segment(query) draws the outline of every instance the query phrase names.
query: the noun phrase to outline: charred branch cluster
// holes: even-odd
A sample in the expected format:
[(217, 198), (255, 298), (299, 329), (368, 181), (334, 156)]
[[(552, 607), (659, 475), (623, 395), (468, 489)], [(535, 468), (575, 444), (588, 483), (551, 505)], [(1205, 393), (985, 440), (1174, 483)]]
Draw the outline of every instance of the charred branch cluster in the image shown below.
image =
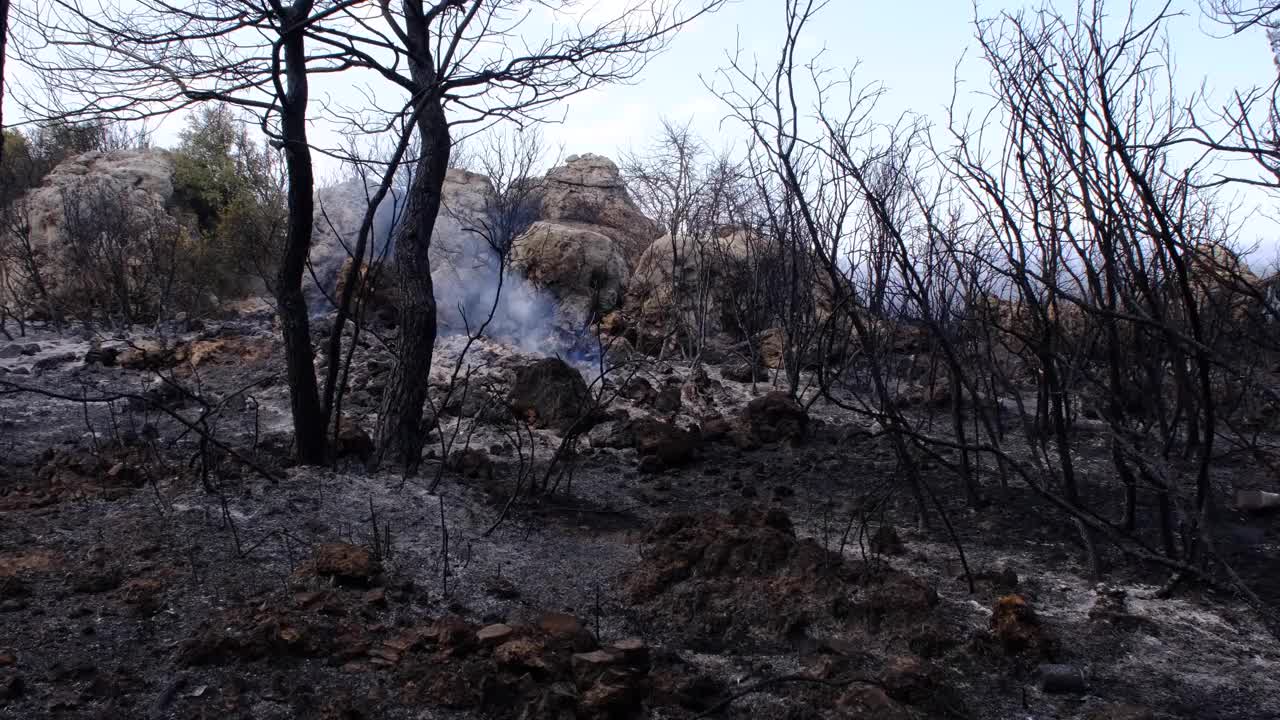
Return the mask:
[[(871, 120), (879, 93), (800, 55), (801, 40), (822, 3), (787, 0), (785, 42), (775, 65), (735, 56), (710, 85), (752, 139), (746, 159), (718, 171), (742, 190), (720, 209), (773, 246), (775, 260), (758, 266), (769, 279), (742, 285), (769, 292), (743, 292), (783, 344), (785, 383), (797, 398), (820, 398), (875, 421), (891, 442), (920, 520), (947, 519), (924, 465), (938, 463), (952, 471), (967, 501), (975, 507), (1015, 485), (1029, 489), (1076, 527), (1091, 557), (1097, 542), (1186, 573), (1235, 581), (1231, 569), (1214, 550), (1214, 525), (1227, 485), (1214, 469), (1229, 456), (1271, 469), (1278, 449), (1263, 438), (1277, 411), (1275, 389), (1264, 379), (1277, 356), (1273, 283), (1246, 268), (1236, 205), (1221, 189), (1240, 182), (1275, 188), (1275, 88), (1236, 96), (1236, 103), (1203, 122), (1204, 98), (1176, 96), (1164, 31), (1171, 12), (1107, 14), (1100, 3), (1080, 3), (1065, 15), (1049, 10), (1003, 15), (975, 24), (992, 105), (973, 115), (954, 106), (945, 128), (931, 128), (909, 118), (889, 126)], [(683, 176), (670, 180), (637, 163), (631, 170), (659, 215), (691, 238), (700, 237), (687, 197), (707, 198), (699, 172), (684, 169), (692, 142), (668, 127), (666, 167), (682, 168)], [(1109, 470), (1081, 467), (1082, 451), (1104, 442)], [(1223, 174), (1224, 162), (1254, 160), (1256, 173)], [(1273, 7), (1258, 7), (1247, 21), (1266, 24)], [(1124, 491), (1117, 500), (1107, 488), (1110, 478)], [(700, 285), (684, 291), (696, 302)], [(752, 332), (754, 354), (764, 346)]]

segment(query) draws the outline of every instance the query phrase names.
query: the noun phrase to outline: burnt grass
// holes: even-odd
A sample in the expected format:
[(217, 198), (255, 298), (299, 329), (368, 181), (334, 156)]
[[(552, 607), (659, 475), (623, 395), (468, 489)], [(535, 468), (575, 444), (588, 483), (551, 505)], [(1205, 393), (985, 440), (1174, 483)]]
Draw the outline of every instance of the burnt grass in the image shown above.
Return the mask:
[[(1162, 595), (1169, 573), (1101, 547), (1102, 577), (1092, 579), (1075, 527), (1018, 484), (1002, 492), (989, 468), (982, 473), (985, 506), (971, 509), (945, 464), (926, 460), (924, 472), (954, 527), (954, 539), (937, 517), (918, 528), (891, 449), (851, 417), (815, 405), (805, 440), (746, 444), (702, 439), (674, 468), (645, 461), (632, 449), (582, 440), (559, 493), (518, 500), (492, 533), (520, 467), (508, 435), (481, 421), (470, 440), (487, 461), (445, 466), (433, 492), (437, 460), (417, 479), (368, 472), (352, 457), (326, 469), (289, 467), (286, 405), (278, 352), (262, 350), (266, 327), (229, 326), (201, 335), (214, 342), (197, 369), (173, 364), (160, 372), (200, 397), (167, 391), (152, 369), (84, 363), (85, 341), (39, 334), (40, 353), (4, 361), (0, 378), (69, 395), (144, 394), (189, 419), (215, 404), (214, 434), (275, 479), (200, 443), (199, 437), (141, 403), (84, 404), (26, 393), (0, 394), (0, 717), (138, 718), (756, 718), (1267, 718), (1280, 716), (1280, 650), (1253, 610), (1229, 594), (1187, 582)], [(1264, 602), (1280, 603), (1279, 519), (1223, 510), (1219, 548)], [(1080, 456), (1085, 493), (1094, 498), (1122, 498), (1100, 443)], [(752, 398), (751, 386), (723, 379), (713, 367), (709, 406), (729, 419)], [(359, 368), (350, 412), (365, 419), (378, 389), (376, 367)], [(1247, 467), (1224, 462), (1215, 471), (1225, 490), (1237, 485), (1277, 490), (1274, 477), (1241, 477)], [(1084, 684), (1058, 693), (1044, 689), (1043, 664), (1067, 665), (1083, 674)], [(621, 397), (612, 405), (634, 418), (671, 416)], [(560, 437), (551, 428), (534, 432), (540, 458), (549, 457)], [(1138, 525), (1156, 543), (1154, 509), (1142, 497)], [(689, 368), (652, 367), (654, 385)], [(962, 545), (975, 587), (971, 593), (955, 542)]]

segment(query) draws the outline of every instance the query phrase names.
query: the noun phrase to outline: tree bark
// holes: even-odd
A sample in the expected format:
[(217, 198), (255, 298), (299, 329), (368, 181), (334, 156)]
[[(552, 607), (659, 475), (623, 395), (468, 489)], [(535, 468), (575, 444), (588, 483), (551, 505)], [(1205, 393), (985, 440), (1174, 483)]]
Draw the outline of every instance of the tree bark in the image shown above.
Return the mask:
[(7, 24), (10, 4), (10, 0), (0, 0), (0, 166), (2, 166), (4, 158), (3, 121), (3, 112), (5, 65), (7, 38)]
[(401, 292), (400, 333), (396, 364), (385, 387), (379, 421), (378, 463), (388, 459), (400, 465), (406, 476), (414, 475), (420, 466), (423, 447), (429, 430), (422, 425), (437, 327), (437, 320), (429, 254), (434, 226), (439, 212), (451, 148), (449, 127), (439, 94), (428, 25), (419, 3), (405, 0), (405, 26), (408, 43), (410, 73), (420, 105), (416, 123), (420, 140), (420, 155), (416, 162), (404, 215), (394, 235), (394, 260)]
[(319, 399), (310, 333), (308, 309), (301, 285), (314, 231), (314, 172), (306, 125), (308, 87), (303, 19), (310, 13), (311, 0), (299, 0), (289, 11), (284, 21), (295, 29), (283, 31), (284, 70), (287, 89), (281, 104), (281, 123), (288, 180), (288, 196), (289, 210), (285, 245), (277, 278), (276, 292), (281, 323), (295, 437), (295, 457), (300, 464), (315, 465), (326, 463), (325, 423)]

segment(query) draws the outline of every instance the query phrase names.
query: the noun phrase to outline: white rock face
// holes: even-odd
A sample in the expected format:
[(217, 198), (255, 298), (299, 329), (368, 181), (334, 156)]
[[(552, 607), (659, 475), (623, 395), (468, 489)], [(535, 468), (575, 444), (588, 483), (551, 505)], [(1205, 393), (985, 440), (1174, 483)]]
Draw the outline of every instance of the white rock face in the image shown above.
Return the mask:
[[(710, 237), (695, 239), (665, 235), (647, 248), (638, 261), (629, 282), (625, 304), (627, 316), (638, 323), (642, 332), (666, 332), (676, 326), (685, 331), (696, 328), (704, 313), (708, 324), (701, 329), (709, 333), (723, 333), (741, 339), (745, 331), (757, 332), (776, 310), (760, 297), (744, 302), (753, 292), (759, 293), (760, 274), (779, 271), (780, 265), (773, 243), (753, 232), (725, 226)], [(816, 271), (816, 267), (804, 270), (818, 317), (823, 318), (831, 311), (833, 294), (830, 276)]]
[(651, 244), (639, 258), (628, 288), (627, 305), (629, 315), (662, 330), (670, 322), (682, 319), (690, 324), (694, 322), (699, 284), (704, 283), (710, 288), (708, 316), (717, 326), (708, 329), (715, 331), (725, 330), (736, 323), (733, 301), (741, 276), (748, 271), (748, 264), (754, 253), (762, 257), (764, 253), (763, 241), (746, 232), (726, 230), (716, 236), (697, 241), (684, 237), (676, 239), (667, 234)]
[[(79, 206), (78, 216), (89, 223), (98, 219), (109, 222), (125, 241), (130, 241), (150, 227), (174, 221), (167, 209), (173, 194), (174, 161), (168, 152), (157, 150), (89, 152), (65, 160), (46, 176), (40, 187), (31, 189), (19, 200), (30, 222), (31, 242), (40, 270), (40, 280), (54, 303), (77, 305), (84, 301), (82, 275), (74, 270), (84, 259), (73, 260), (63, 230), (66, 224), (66, 210), (73, 202)], [(8, 272), (8, 268), (0, 268), (0, 274), (7, 274), (15, 292), (33, 302), (40, 300), (34, 285), (28, 287), (26, 272)], [(98, 217), (104, 207), (111, 208), (110, 220)]]
[(93, 151), (63, 161), (45, 179), (41, 186), (29, 192), (24, 199), (31, 219), (33, 240), (38, 247), (55, 247), (64, 216), (64, 198), (98, 183), (103, 184), (113, 192), (122, 192), (136, 207), (150, 209), (163, 208), (173, 195), (174, 162), (170, 153), (160, 150), (122, 150), (109, 152)]
[(568, 225), (586, 226), (609, 237), (629, 263), (634, 263), (640, 254), (663, 233), (656, 223), (642, 214), (630, 196), (617, 166), (608, 158), (593, 154), (568, 156), (564, 165), (551, 169), (541, 183), (539, 195), (542, 204), (541, 219)]
[(547, 221), (539, 221), (513, 243), (510, 266), (536, 287), (550, 291), (558, 301), (557, 322), (569, 330), (582, 330), (595, 314), (609, 312), (621, 303), (626, 285), (628, 270), (626, 261), (616, 243), (596, 227)]

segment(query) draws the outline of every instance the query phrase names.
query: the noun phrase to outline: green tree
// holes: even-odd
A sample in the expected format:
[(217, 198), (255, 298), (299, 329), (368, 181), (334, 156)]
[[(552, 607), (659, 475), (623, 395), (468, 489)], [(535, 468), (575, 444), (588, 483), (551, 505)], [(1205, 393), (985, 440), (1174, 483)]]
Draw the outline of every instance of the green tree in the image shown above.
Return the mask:
[(194, 281), (203, 281), (207, 290), (223, 297), (246, 292), (255, 278), (270, 286), (287, 213), (280, 164), (275, 153), (267, 146), (256, 143), (228, 104), (209, 104), (191, 114), (174, 153), (174, 207), (180, 214), (189, 214), (199, 237), (188, 250)]

